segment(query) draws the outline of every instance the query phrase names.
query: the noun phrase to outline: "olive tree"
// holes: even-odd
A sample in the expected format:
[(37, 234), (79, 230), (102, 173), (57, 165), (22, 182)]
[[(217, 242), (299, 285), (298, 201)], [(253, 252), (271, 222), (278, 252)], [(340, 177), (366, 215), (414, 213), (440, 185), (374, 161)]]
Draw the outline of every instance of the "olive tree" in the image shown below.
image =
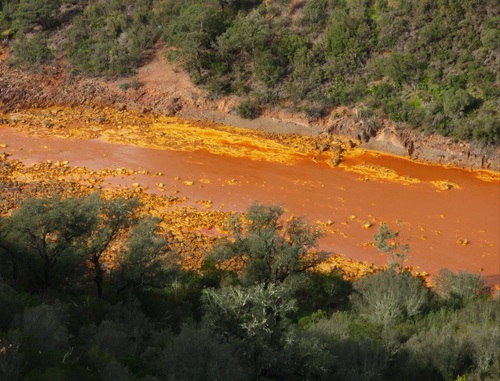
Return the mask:
[(287, 332), (291, 323), (290, 317), (296, 310), (296, 304), (288, 288), (281, 286), (259, 284), (251, 287), (229, 286), (217, 290), (213, 289), (206, 289), (203, 295), (205, 311), (203, 323), (219, 340), (226, 340), (234, 345), (234, 351), (243, 359), (245, 364), (255, 372), (254, 380), (260, 376), (269, 376), (273, 374), (282, 373), (290, 353), (286, 348), (286, 342)]
[(315, 227), (309, 225), (301, 218), (293, 217), (282, 223), (283, 208), (278, 205), (266, 205), (255, 203), (248, 209), (246, 216), (235, 214), (228, 221), (229, 236), (219, 240), (209, 257), (209, 259), (221, 266), (228, 260), (236, 260), (245, 265), (241, 277), (243, 284), (282, 284), (289, 275), (303, 272), (317, 264), (326, 253), (315, 251), (317, 240), (322, 233)]
[(118, 253), (115, 270), (118, 284), (117, 292), (120, 293), (128, 289), (143, 287), (161, 288), (166, 286), (177, 274), (179, 269), (177, 256), (167, 243), (166, 239), (158, 233), (159, 224), (159, 220), (154, 218), (143, 218), (131, 231), (125, 249)]
[(83, 262), (77, 254), (77, 248), (81, 238), (88, 232), (88, 227), (93, 224), (94, 212), (93, 206), (87, 203), (81, 203), (79, 199), (70, 199), (61, 200), (58, 196), (53, 198), (29, 199), (9, 217), (4, 218), (2, 222), (2, 247), (8, 255), (13, 279), (17, 280), (21, 276), (20, 271), (32, 284), (36, 291), (44, 292), (52, 285), (69, 281), (82, 268)]

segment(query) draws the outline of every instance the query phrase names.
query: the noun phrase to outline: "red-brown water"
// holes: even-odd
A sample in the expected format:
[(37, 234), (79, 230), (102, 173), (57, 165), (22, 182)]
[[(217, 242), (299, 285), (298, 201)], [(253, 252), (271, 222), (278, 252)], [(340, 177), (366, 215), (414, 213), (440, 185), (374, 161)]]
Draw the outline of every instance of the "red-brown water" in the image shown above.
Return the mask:
[[(478, 179), (476, 171), (415, 163), (402, 158), (370, 153), (349, 160), (348, 164), (366, 162), (396, 170), (400, 175), (420, 178), (421, 183), (409, 185), (380, 180), (360, 181), (360, 175), (305, 159), (291, 165), (256, 161), (211, 154), (203, 151), (178, 152), (104, 143), (98, 140), (70, 140), (54, 138), (35, 138), (9, 128), (1, 128), (0, 142), (8, 145), (5, 150), (28, 165), (34, 162), (67, 160), (73, 165), (95, 169), (126, 167), (130, 169), (164, 173), (158, 177), (142, 175), (132, 179), (126, 177), (109, 179), (110, 184), (138, 182), (154, 191), (157, 183), (162, 182), (166, 188), (179, 190), (179, 196), (188, 196), (190, 206), (198, 200), (212, 200), (214, 209), (243, 211), (254, 201), (282, 204), (289, 213), (305, 216), (310, 222), (332, 221), (320, 243), (322, 249), (382, 265), (387, 264), (387, 258), (370, 245), (379, 224), (386, 221), (391, 228), (401, 230), (400, 240), (411, 245), (409, 264), (417, 270), (436, 274), (441, 268), (481, 272), (491, 284), (500, 284), (500, 185), (498, 181), (488, 182)], [(459, 185), (460, 189), (439, 192), (429, 181), (448, 180)], [(457, 245), (457, 240), (469, 240), (469, 245)], [(191, 187), (182, 183), (188, 180), (195, 182)], [(367, 221), (373, 225), (367, 229), (362, 227)]]

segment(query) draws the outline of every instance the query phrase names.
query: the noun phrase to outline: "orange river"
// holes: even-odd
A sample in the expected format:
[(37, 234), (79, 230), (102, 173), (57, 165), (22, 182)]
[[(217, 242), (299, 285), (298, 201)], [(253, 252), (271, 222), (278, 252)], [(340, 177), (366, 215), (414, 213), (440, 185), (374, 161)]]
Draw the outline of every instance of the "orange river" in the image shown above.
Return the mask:
[[(97, 170), (105, 168), (125, 168), (163, 173), (158, 177), (139, 175), (134, 179), (124, 178), (109, 178), (110, 185), (130, 185), (134, 180), (149, 187), (149, 192), (157, 192), (155, 185), (161, 181), (166, 187), (178, 184), (178, 196), (186, 196), (189, 204), (196, 205), (195, 200), (213, 200), (212, 209), (244, 211), (254, 201), (282, 204), (288, 214), (306, 217), (310, 223), (323, 222), (325, 234), (320, 240), (320, 248), (358, 260), (384, 265), (389, 261), (385, 254), (378, 253), (371, 243), (379, 225), (385, 221), (394, 230), (400, 230), (400, 241), (411, 246), (408, 263), (416, 270), (436, 274), (443, 268), (481, 272), (490, 284), (500, 284), (500, 186), (498, 174), (418, 163), (402, 158), (371, 152), (346, 159), (345, 167), (332, 167), (305, 157), (290, 164), (253, 160), (198, 150), (187, 152), (147, 148), (106, 142), (98, 139), (86, 140), (75, 140), (52, 137), (35, 137), (5, 126), (0, 129), (0, 142), (4, 143), (12, 159), (22, 160), (26, 165), (47, 160), (68, 160), (71, 164)], [(380, 179), (368, 179), (347, 169), (361, 163), (367, 163), (396, 171), (399, 175), (417, 178), (421, 182), (408, 184)], [(449, 190), (441, 190), (431, 182), (445, 180), (455, 185)], [(188, 187), (182, 181), (194, 181)]]

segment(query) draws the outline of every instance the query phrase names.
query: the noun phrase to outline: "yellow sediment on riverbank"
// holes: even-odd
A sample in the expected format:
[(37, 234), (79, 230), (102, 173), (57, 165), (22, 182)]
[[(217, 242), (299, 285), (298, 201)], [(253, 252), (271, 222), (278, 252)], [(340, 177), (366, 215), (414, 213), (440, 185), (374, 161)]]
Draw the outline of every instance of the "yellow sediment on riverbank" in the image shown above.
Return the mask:
[(167, 150), (184, 151), (205, 150), (211, 153), (271, 162), (290, 163), (312, 151), (318, 139), (314, 137), (281, 135), (199, 121), (182, 120), (178, 118), (142, 114), (136, 111), (116, 110), (107, 108), (77, 107), (71, 108), (54, 107), (47, 109), (32, 109), (0, 116), (19, 129), (38, 136), (54, 136), (75, 139), (100, 139), (111, 143), (132, 145), (140, 147)]
[[(222, 234), (227, 218), (231, 213), (212, 209), (210, 200), (195, 200), (204, 210), (186, 204), (187, 198), (181, 198), (171, 195), (161, 195), (149, 193), (137, 183), (126, 186), (110, 186), (108, 181), (114, 177), (127, 177), (131, 179), (141, 173), (126, 168), (94, 170), (83, 167), (73, 166), (68, 162), (53, 162), (49, 160), (27, 166), (18, 160), (11, 160), (6, 156), (1, 159), (0, 176), (3, 185), (0, 189), (0, 211), (4, 216), (9, 214), (28, 198), (52, 197), (57, 195), (63, 198), (70, 197), (84, 197), (98, 191), (104, 199), (139, 197), (141, 203), (139, 214), (157, 217), (161, 220), (161, 232), (167, 237), (170, 247), (180, 254), (181, 264), (186, 269), (199, 270), (207, 254), (218, 237)], [(377, 268), (372, 265), (354, 261), (339, 255), (333, 255), (318, 267), (323, 271), (335, 270), (347, 279), (352, 279), (372, 273)], [(112, 267), (116, 254), (120, 248), (115, 245), (109, 248), (103, 257), (108, 267)], [(237, 269), (237, 263), (233, 266)]]
[[(31, 109), (5, 115), (0, 115), (0, 119), (7, 120), (9, 125), (33, 135), (48, 137), (53, 136), (74, 139), (97, 139), (116, 144), (132, 145), (139, 147), (188, 152), (199, 150), (204, 150), (213, 154), (234, 157), (242, 157), (253, 160), (288, 164), (292, 164), (298, 160), (311, 160), (316, 163), (325, 163), (332, 167), (338, 167), (345, 171), (358, 173), (361, 181), (375, 180), (396, 182), (407, 185), (421, 183), (418, 178), (400, 175), (392, 169), (367, 163), (351, 165), (345, 163), (344, 158), (353, 158), (370, 152), (359, 148), (350, 142), (337, 138), (321, 136), (316, 137), (268, 133), (260, 131), (222, 125), (208, 122), (145, 114), (135, 111), (80, 106), (82, 107), (53, 107), (46, 109)], [(486, 181), (498, 181), (500, 174), (485, 172), (479, 172), (477, 176)], [(454, 184), (450, 187), (446, 186), (446, 179), (432, 183), (440, 190), (459, 188), (458, 184)]]
[(360, 181), (375, 180), (381, 180), (397, 182), (406, 185), (413, 184), (417, 184), (422, 181), (418, 179), (410, 176), (402, 176), (398, 174), (395, 170), (381, 166), (371, 164), (367, 163), (363, 163), (353, 166), (349, 166), (343, 165), (342, 168), (347, 171), (356, 173), (361, 175), (362, 177), (359, 178)]
[[(270, 133), (204, 122), (144, 114), (134, 111), (87, 107), (59, 108), (25, 110), (0, 116), (0, 125), (4, 125), (32, 136), (88, 140), (97, 139), (106, 142), (161, 150), (188, 151), (204, 150), (213, 154), (261, 161), (300, 165), (305, 171), (317, 166), (321, 169), (321, 175), (334, 177), (341, 171), (352, 172), (362, 181), (392, 182), (405, 185), (423, 184), (442, 190), (459, 189), (461, 185), (449, 180), (420, 180), (418, 171), (410, 172), (400, 163), (397, 170), (390, 168), (392, 162), (372, 158), (385, 155), (358, 148), (354, 142), (330, 136), (313, 137)], [(183, 257), (183, 267), (199, 269), (215, 238), (219, 235), (229, 211), (213, 210), (213, 201), (205, 194), (193, 196), (193, 190), (217, 185), (219, 181), (226, 185), (234, 185), (234, 194), (239, 191), (241, 179), (206, 178), (205, 173), (193, 178), (184, 173), (175, 173), (167, 177), (159, 173), (150, 173), (123, 168), (115, 169), (112, 161), (108, 164), (111, 168), (95, 170), (75, 166), (64, 157), (53, 162), (42, 156), (43, 160), (29, 167), (9, 158), (10, 150), (8, 142), (0, 141), (1, 178), (3, 186), (0, 191), (2, 213), (7, 213), (17, 207), (25, 197), (39, 197), (57, 194), (63, 197), (80, 197), (98, 191), (105, 197), (139, 197), (143, 203), (141, 211), (145, 214), (161, 217), (163, 231), (168, 233), (175, 248)], [(372, 265), (353, 261), (341, 256), (332, 256), (324, 266), (341, 268), (346, 278), (366, 275), (376, 270)], [(474, 175), (484, 181), (493, 182), (500, 180), (500, 174), (478, 170)], [(374, 223), (366, 218), (358, 221), (361, 229), (369, 229)], [(333, 235), (338, 229), (329, 228), (335, 222), (328, 220), (325, 224)], [(323, 186), (321, 179), (309, 186)], [(397, 172), (415, 174), (416, 177), (404, 176)], [(340, 236), (347, 237), (344, 231), (337, 231)], [(190, 189), (181, 194), (180, 188)], [(360, 189), (369, 185), (359, 183)]]

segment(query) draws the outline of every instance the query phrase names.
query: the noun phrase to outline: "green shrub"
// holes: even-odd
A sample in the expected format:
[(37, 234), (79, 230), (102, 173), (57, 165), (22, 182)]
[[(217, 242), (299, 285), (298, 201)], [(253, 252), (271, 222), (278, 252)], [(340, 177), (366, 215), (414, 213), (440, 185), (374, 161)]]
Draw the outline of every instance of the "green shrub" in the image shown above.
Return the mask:
[(489, 294), (490, 288), (485, 285), (485, 281), (480, 274), (474, 274), (466, 272), (460, 272), (454, 273), (446, 269), (439, 271), (439, 275), (436, 279), (436, 287), (438, 291), (444, 299), (459, 307), (467, 304), (474, 300)]
[(450, 117), (455, 117), (458, 115), (462, 115), (471, 109), (476, 104), (476, 100), (465, 90), (460, 88), (455, 88), (447, 91), (443, 94), (443, 109), (445, 114)]
[(153, 0), (142, 0), (134, 2), (115, 1), (111, 2), (100, 1), (87, 6), (82, 13), (75, 18), (69, 31), (69, 36), (66, 47), (68, 56), (74, 67), (90, 75), (114, 75), (125, 76), (131, 74), (142, 62), (144, 51), (153, 45), (161, 35), (161, 25), (157, 8), (152, 7)]
[(325, 253), (314, 250), (321, 233), (316, 227), (308, 224), (303, 218), (293, 217), (284, 223), (280, 220), (284, 212), (283, 208), (278, 205), (266, 205), (254, 202), (249, 208), (246, 215), (235, 214), (228, 218), (226, 229), (229, 231), (229, 235), (218, 240), (208, 258), (220, 266), (225, 261), (232, 259), (245, 264), (244, 269), (241, 273), (240, 278), (243, 284), (251, 285), (258, 284), (282, 284), (291, 275), (301, 273), (308, 269), (312, 268), (321, 261)]
[(201, 328), (197, 328), (189, 325), (185, 325), (179, 335), (175, 337), (172, 341), (161, 353), (158, 364), (161, 375), (170, 380), (189, 381), (219, 380), (224, 381), (242, 381), (254, 379), (253, 371), (247, 368), (238, 357), (234, 347), (230, 343), (218, 341), (215, 336), (205, 329)]
[(336, 355), (336, 363), (337, 371), (334, 378), (343, 381), (355, 381), (360, 380), (373, 381), (381, 379), (383, 372), (386, 367), (389, 360), (388, 354), (381, 344), (368, 339), (364, 339), (357, 341), (351, 339), (347, 339), (334, 344), (331, 351)]
[(474, 372), (480, 379), (484, 379), (488, 376), (495, 377), (495, 366), (497, 369), (500, 365), (500, 352), (499, 348), (500, 338), (500, 332), (499, 321), (484, 325), (475, 324), (467, 326), (467, 342), (468, 354), (474, 365)]
[(14, 57), (13, 60), (14, 64), (18, 65), (24, 68), (32, 71), (39, 72), (43, 70), (42, 65), (47, 65), (54, 59), (54, 55), (50, 48), (47, 45), (48, 41), (45, 35), (40, 33), (34, 35), (29, 38), (22, 36), (15, 42), (12, 49)]
[(338, 274), (334, 272), (328, 274), (314, 271), (310, 271), (304, 276), (302, 281), (298, 281), (294, 276), (291, 280), (291, 286), (294, 290), (294, 295), (298, 302), (299, 308), (302, 313), (312, 313), (319, 310), (330, 312), (341, 309), (347, 309), (349, 298), (353, 290), (352, 283), (344, 279)]
[(423, 311), (429, 300), (429, 292), (422, 283), (422, 281), (415, 278), (408, 272), (397, 273), (392, 270), (387, 270), (368, 277), (362, 278), (354, 282), (354, 288), (355, 292), (351, 297), (351, 301), (354, 307), (360, 314), (376, 324), (386, 325), (391, 325), (419, 315)]
[(410, 360), (411, 379), (436, 379), (438, 374), (444, 380), (450, 381), (455, 380), (459, 374), (463, 374), (466, 364), (466, 345), (462, 337), (451, 324), (447, 324), (441, 327), (437, 326), (431, 326), (428, 330), (423, 331), (412, 337), (406, 342), (403, 348), (408, 352)]
[(57, 18), (59, 14), (59, 9), (61, 5), (61, 0), (20, 0), (19, 5), (14, 15), (13, 25), (16, 30), (23, 31), (33, 26), (33, 24), (39, 24), (43, 29), (47, 29), (53, 27), (57, 24)]
[(261, 112), (260, 104), (256, 101), (251, 99), (246, 99), (242, 101), (241, 101), (237, 107), (236, 106), (236, 111), (239, 116), (246, 119), (253, 119), (258, 118)]
[(36, 339), (31, 341), (31, 345), (33, 345), (41, 351), (52, 351), (68, 349), (69, 333), (64, 322), (67, 320), (66, 309), (63, 305), (58, 304), (52, 305), (43, 304), (39, 306), (25, 309), (23, 316), (23, 331)]

